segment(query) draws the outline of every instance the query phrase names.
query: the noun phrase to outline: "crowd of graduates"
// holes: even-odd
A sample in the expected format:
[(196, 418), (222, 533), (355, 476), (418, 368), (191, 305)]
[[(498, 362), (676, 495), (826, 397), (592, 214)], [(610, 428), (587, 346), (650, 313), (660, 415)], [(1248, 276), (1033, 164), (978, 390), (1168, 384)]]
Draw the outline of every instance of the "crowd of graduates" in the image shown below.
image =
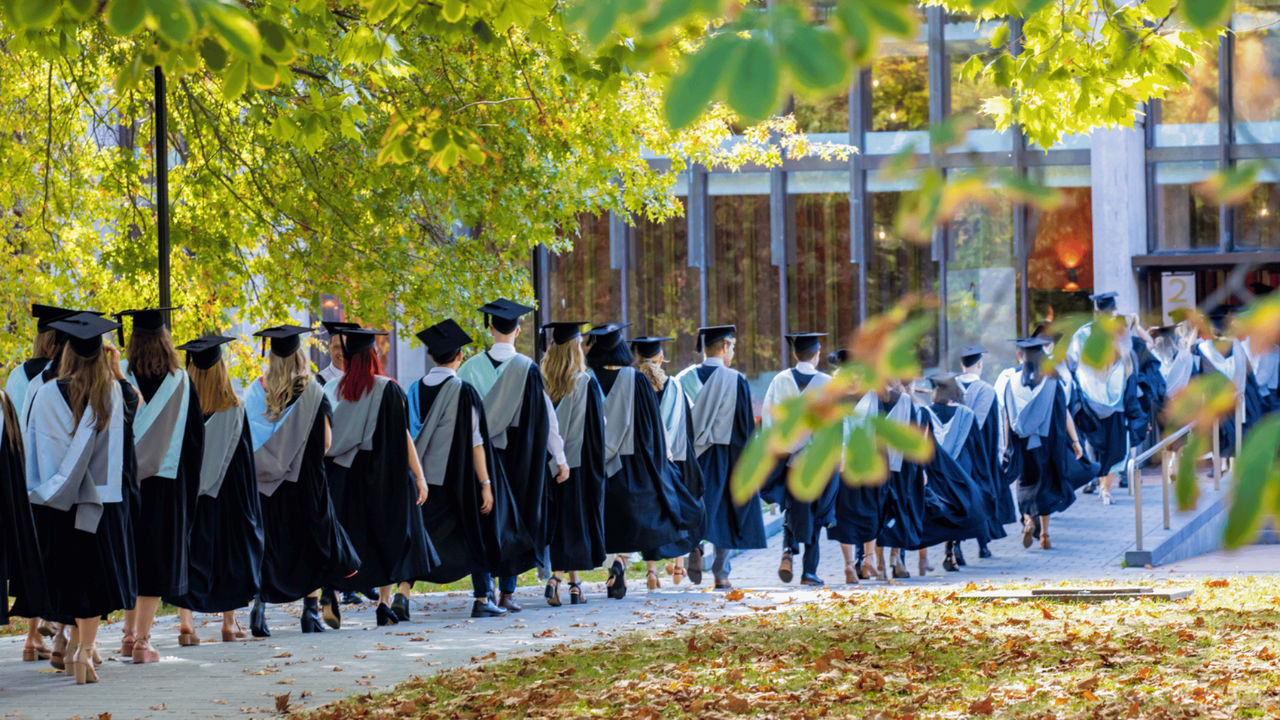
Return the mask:
[[(150, 633), (161, 601), (181, 609), (179, 645), (198, 645), (192, 613), (221, 613), (223, 641), (271, 635), (266, 606), (302, 600), (301, 632), (341, 627), (341, 606), (362, 593), (375, 600), (379, 626), (408, 621), (413, 583), (472, 581), (474, 618), (517, 613), (516, 577), (536, 567), (545, 574), (544, 599), (553, 606), (590, 600), (579, 573), (608, 564), (607, 597), (624, 598), (632, 552), (645, 561), (648, 589), (660, 587), (660, 562), (675, 582), (701, 583), (709, 569), (715, 589), (729, 589), (733, 551), (766, 547), (762, 502), (777, 504), (785, 514), (779, 577), (789, 583), (803, 545), (801, 584), (817, 585), (821, 532), (842, 545), (847, 583), (908, 577), (904, 553), (918, 550), (918, 573), (932, 572), (926, 549), (941, 544), (946, 571), (966, 565), (960, 543), (974, 539), (983, 558), (1011, 524), (1020, 527), (1024, 547), (1050, 548), (1049, 516), (1071, 505), (1081, 487), (1110, 503), (1111, 481), (1136, 448), (1158, 436), (1163, 401), (1197, 373), (1222, 372), (1244, 393), (1247, 427), (1278, 406), (1276, 348), (1257, 350), (1230, 338), (1195, 338), (1186, 326), (1144, 329), (1131, 320), (1117, 340), (1116, 362), (1102, 370), (1080, 362), (1081, 349), (1095, 326), (1086, 324), (1070, 339), (1062, 366), (1047, 372), (1042, 361), (1058, 341), (1043, 329), (1016, 341), (1017, 364), (985, 382), (982, 346), (965, 347), (958, 370), (849, 399), (848, 433), (877, 413), (926, 431), (937, 449), (924, 465), (889, 450), (884, 484), (852, 485), (833, 475), (815, 501), (793, 498), (785, 480), (794, 453), (780, 460), (757, 498), (735, 505), (729, 478), (757, 424), (747, 379), (731, 367), (737, 342), (734, 326), (702, 327), (696, 340), (701, 362), (668, 376), (662, 337), (626, 338), (624, 324), (549, 323), (539, 329), (548, 348), (539, 363), (515, 350), (528, 307), (502, 298), (480, 308), (492, 343), (463, 361), (473, 339), (452, 319), (418, 332), (433, 366), (406, 389), (383, 374), (376, 343), (384, 332), (348, 323), (324, 323), (333, 364), (314, 374), (302, 339), (314, 329), (289, 324), (260, 330), (265, 367), (241, 393), (233, 383), (222, 348), (234, 338), (210, 334), (175, 347), (164, 307), (112, 316), (37, 305), (33, 356), (11, 372), (0, 400), (1, 586), (13, 603), (0, 603), (0, 619), (30, 618), (24, 660), (50, 662), (80, 683), (98, 682), (98, 625), (111, 612), (124, 610), (122, 654), (138, 665), (159, 660)], [(826, 386), (821, 332), (788, 335), (795, 365), (775, 375), (762, 402), (760, 422), (770, 426), (781, 402)], [(1097, 313), (1116, 314), (1114, 293), (1094, 296)], [(1235, 447), (1234, 428), (1222, 425), (1224, 453)], [(252, 603), (247, 632), (234, 613)], [(838, 369), (845, 350), (824, 358)], [(115, 332), (125, 352), (103, 339)]]

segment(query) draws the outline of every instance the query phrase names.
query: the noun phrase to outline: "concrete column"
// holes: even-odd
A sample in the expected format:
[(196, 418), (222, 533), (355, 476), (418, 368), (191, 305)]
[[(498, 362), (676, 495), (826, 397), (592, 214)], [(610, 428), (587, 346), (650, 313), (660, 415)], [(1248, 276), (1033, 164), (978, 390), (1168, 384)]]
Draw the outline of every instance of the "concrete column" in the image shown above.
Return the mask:
[(1092, 132), (1091, 171), (1092, 183), (1093, 273), (1093, 293), (1116, 292), (1118, 309), (1125, 314), (1141, 310), (1136, 274), (1131, 265), (1131, 257), (1147, 253), (1147, 213), (1145, 159), (1145, 139), (1143, 121), (1139, 118), (1132, 128), (1098, 129)]
[(402, 388), (406, 388), (426, 374), (430, 362), (423, 346), (414, 336), (414, 330), (397, 324), (395, 336), (393, 341), (395, 358), (395, 378)]

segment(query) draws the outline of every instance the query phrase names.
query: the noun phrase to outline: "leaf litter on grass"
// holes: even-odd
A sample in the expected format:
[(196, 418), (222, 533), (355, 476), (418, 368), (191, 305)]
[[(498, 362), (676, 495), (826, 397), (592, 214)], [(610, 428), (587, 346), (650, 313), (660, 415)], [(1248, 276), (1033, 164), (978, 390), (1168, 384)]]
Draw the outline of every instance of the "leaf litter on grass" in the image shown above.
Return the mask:
[(1280, 578), (1235, 578), (1201, 582), (1187, 601), (1118, 600), (1092, 604), (960, 601), (954, 592), (923, 589), (823, 595), (815, 601), (708, 624), (662, 627), (614, 638), (593, 646), (557, 646), (536, 655), (498, 662), (491, 652), (466, 667), (408, 681), (385, 694), (360, 696), (293, 715), (308, 720), (345, 720), (358, 718), (564, 718), (591, 715), (646, 718), (718, 717), (805, 718), (822, 717), (913, 718), (1151, 718), (1155, 719), (1272, 717), (1280, 714), (1280, 673), (1274, 636), (1280, 620)]

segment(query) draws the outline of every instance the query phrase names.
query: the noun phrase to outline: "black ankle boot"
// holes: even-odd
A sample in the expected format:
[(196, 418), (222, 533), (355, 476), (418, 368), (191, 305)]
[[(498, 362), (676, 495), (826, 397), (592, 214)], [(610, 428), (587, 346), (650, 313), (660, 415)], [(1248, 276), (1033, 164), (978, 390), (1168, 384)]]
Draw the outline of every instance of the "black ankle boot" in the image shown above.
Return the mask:
[(302, 633), (317, 633), (324, 632), (324, 628), (320, 615), (318, 604), (318, 598), (312, 597), (307, 597), (303, 599), (304, 605), (300, 621)]
[(410, 611), (408, 599), (403, 593), (396, 593), (390, 606), (391, 611), (395, 616), (398, 621), (405, 622), (410, 621)]
[(378, 626), (385, 626), (394, 625), (399, 622), (396, 615), (392, 611), (386, 604), (379, 603), (376, 608), (376, 622)]
[(250, 617), (251, 632), (254, 637), (265, 638), (271, 635), (265, 619), (265, 605), (260, 598), (255, 598)]

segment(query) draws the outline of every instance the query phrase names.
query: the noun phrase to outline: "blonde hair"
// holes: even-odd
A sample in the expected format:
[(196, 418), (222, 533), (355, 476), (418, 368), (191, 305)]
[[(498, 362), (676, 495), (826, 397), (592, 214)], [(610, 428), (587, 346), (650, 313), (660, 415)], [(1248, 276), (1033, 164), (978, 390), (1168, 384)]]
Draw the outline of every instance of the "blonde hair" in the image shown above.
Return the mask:
[(300, 348), (286, 358), (270, 352), (267, 372), (262, 380), (266, 393), (267, 418), (273, 421), (279, 420), (294, 400), (301, 394), (313, 377), (308, 367), (308, 363), (304, 351)]
[(636, 362), (636, 367), (650, 382), (655, 392), (661, 393), (666, 383), (668, 378), (663, 367), (663, 362), (659, 359), (660, 355), (649, 358), (638, 358)]
[(58, 331), (50, 329), (48, 330), (40, 331), (35, 338), (32, 357), (38, 359), (57, 360), (62, 343), (59, 342)]
[(181, 359), (172, 341), (170, 331), (166, 328), (162, 328), (158, 331), (134, 330), (130, 336), (127, 351), (129, 370), (135, 375), (158, 377), (170, 374), (182, 367)]
[(23, 456), (24, 448), (21, 435), (18, 417), (12, 402), (6, 393), (0, 390), (0, 412), (4, 419), (4, 432), (0, 440), (4, 445), (8, 452), (17, 454), (19, 461)]
[(580, 337), (563, 344), (552, 344), (544, 355), (541, 364), (541, 370), (544, 377), (545, 388), (553, 403), (557, 403), (574, 388), (578, 376), (586, 370), (585, 356)]
[(225, 361), (220, 358), (211, 368), (203, 369), (188, 360), (187, 372), (200, 403), (202, 414), (211, 415), (241, 405), (231, 382)]
[(100, 432), (109, 426), (111, 415), (112, 385), (115, 381), (111, 367), (110, 354), (103, 350), (90, 359), (79, 355), (68, 345), (64, 348), (59, 367), (59, 378), (68, 380), (68, 404), (78, 425), (86, 409), (91, 407), (96, 421), (94, 430)]

